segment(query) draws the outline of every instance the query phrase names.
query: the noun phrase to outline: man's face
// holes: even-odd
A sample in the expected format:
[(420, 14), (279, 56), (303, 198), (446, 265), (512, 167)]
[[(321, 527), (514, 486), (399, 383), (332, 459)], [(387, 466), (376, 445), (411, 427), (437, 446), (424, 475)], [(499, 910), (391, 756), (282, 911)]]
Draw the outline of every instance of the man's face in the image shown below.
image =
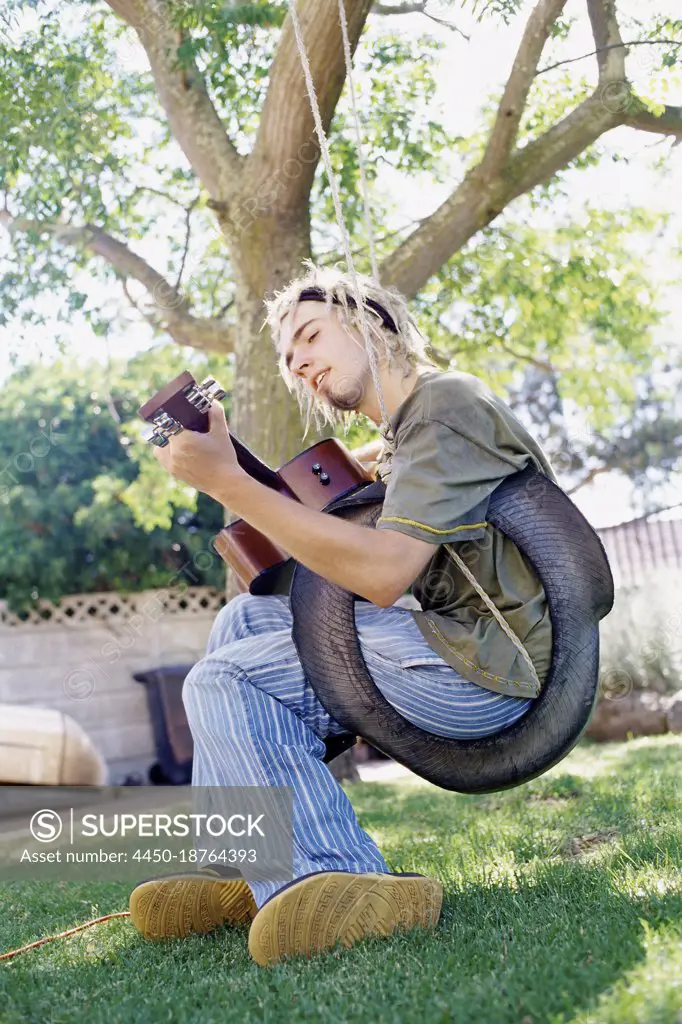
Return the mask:
[(303, 301), (283, 322), (280, 340), (280, 350), (287, 360), (291, 372), (302, 380), (311, 391), (322, 396), (337, 409), (346, 411), (358, 409), (369, 388), (373, 389), (368, 357), (358, 331), (344, 327), (339, 318), (339, 309), (334, 306), (329, 314), (323, 302)]

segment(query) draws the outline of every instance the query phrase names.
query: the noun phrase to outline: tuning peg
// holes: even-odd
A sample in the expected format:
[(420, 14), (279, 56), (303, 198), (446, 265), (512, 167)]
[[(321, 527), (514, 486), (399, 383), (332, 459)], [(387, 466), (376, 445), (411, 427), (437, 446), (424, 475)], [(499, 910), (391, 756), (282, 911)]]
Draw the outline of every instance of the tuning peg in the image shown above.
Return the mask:
[(143, 440), (157, 447), (166, 447), (169, 443), (169, 439), (162, 434), (156, 432), (152, 430), (150, 431), (144, 431), (142, 435)]
[(226, 396), (226, 392), (215, 379), (208, 377), (202, 381), (199, 387), (206, 394), (210, 401), (217, 400), (221, 400)]
[(168, 443), (169, 437), (180, 433), (184, 428), (178, 421), (171, 417), (167, 413), (163, 412), (154, 417), (153, 426), (143, 431), (142, 436), (143, 440), (158, 447), (165, 447)]
[(185, 396), (187, 400), (201, 412), (207, 412), (214, 400), (221, 400), (226, 396), (226, 391), (212, 378), (208, 377), (199, 384), (193, 385), (186, 391)]

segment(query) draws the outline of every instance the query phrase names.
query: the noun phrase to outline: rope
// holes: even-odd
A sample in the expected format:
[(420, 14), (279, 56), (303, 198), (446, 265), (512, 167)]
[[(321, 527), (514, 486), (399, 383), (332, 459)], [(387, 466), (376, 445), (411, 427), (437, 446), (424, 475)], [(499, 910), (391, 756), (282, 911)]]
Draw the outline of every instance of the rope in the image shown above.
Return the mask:
[(505, 633), (512, 642), (527, 663), (533, 680), (540, 690), (541, 684), (531, 658), (518, 637), (508, 624), (499, 611), (460, 557), (449, 543), (445, 547), (467, 579), (488, 607)]
[[(354, 298), (361, 317), (363, 337), (368, 354), (371, 371), (381, 410), (384, 443), (390, 442), (390, 427), (377, 372), (374, 348), (369, 336), (367, 317), (351, 252), (350, 240), (343, 216), (337, 179), (332, 168), (327, 139), (322, 123), (315, 87), (312, 78), (308, 56), (301, 30), (297, 8), (297, 0), (290, 0), (290, 13), (320, 148), (332, 194), (337, 224), (340, 230), (346, 263), (353, 282)], [(373, 278), (379, 281), (372, 227), (371, 209), (365, 170), (365, 164), (352, 75), (352, 62), (344, 0), (338, 0), (339, 18), (341, 26), (346, 72), (348, 78), (361, 179), (366, 227), (370, 248)], [(460, 557), (449, 544), (445, 546), (455, 562), (493, 614), (500, 626), (519, 652), (529, 667), (533, 680), (540, 690), (541, 685), (531, 659), (521, 642)]]
[(6, 960), (10, 959), (19, 954), (42, 945), (53, 940), (69, 936), (75, 933), (93, 925), (113, 918), (130, 917), (130, 911), (124, 911), (111, 914), (95, 919), (58, 934), (48, 936), (9, 952), (0, 955), (0, 961)]
[(358, 157), (366, 232), (369, 245), (372, 275), (375, 281), (379, 282), (379, 274), (376, 254), (372, 211), (366, 174), (366, 167), (360, 129), (352, 70), (352, 61), (346, 14), (343, 0), (338, 0), (339, 18), (341, 24), (346, 71), (349, 87), (356, 139), (356, 149)]
[(363, 337), (382, 417), (382, 427), (389, 429), (389, 420), (379, 379), (374, 346), (370, 333), (366, 309), (360, 287), (351, 251), (351, 244), (343, 216), (337, 178), (332, 167), (326, 134), (323, 126), (316, 92), (311, 72), (309, 59), (302, 35), (297, 6), (297, 0), (290, 0), (289, 10), (296, 40), (320, 149), (330, 186), (337, 223), (341, 236), (346, 264), (353, 283), (354, 298), (360, 317)]
[[(328, 143), (310, 70), (310, 63), (302, 34), (295, 0), (291, 0), (289, 7), (314, 123), (334, 202), (334, 210), (341, 237), (347, 267), (352, 279), (355, 303), (359, 311), (365, 343), (370, 360), (370, 367), (381, 410), (384, 443), (389, 429), (389, 424), (376, 366), (374, 346), (370, 339), (365, 304), (360, 294), (355, 267), (350, 249), (350, 241), (343, 216), (338, 182), (332, 166)], [(338, 0), (344, 56), (352, 109), (358, 160), (365, 212), (365, 218), (372, 262), (372, 271), (375, 281), (379, 281), (369, 192), (365, 167), (365, 158), (360, 137), (359, 121), (352, 78), (352, 63), (346, 13), (343, 0)], [(525, 662), (536, 685), (541, 688), (540, 680), (528, 653), (519, 639), (452, 546), (446, 543), (445, 548), (451, 554), (471, 585), (493, 613), (501, 628), (514, 645)]]

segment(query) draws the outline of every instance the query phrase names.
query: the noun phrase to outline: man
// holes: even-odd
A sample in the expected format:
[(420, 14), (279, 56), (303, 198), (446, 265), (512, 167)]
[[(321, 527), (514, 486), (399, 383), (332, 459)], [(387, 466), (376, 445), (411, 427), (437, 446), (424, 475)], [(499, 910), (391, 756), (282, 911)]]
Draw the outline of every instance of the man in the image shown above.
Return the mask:
[[(504, 403), (477, 377), (455, 371), (440, 372), (425, 356), (425, 342), (400, 295), (360, 276), (358, 293), (350, 276), (309, 265), (305, 274), (265, 304), (282, 374), (306, 415), (306, 433), (312, 417), (346, 425), (359, 414), (382, 426), (383, 446), (377, 471), (387, 485), (382, 514), (374, 530), (299, 505), (252, 480), (238, 466), (221, 405), (213, 403), (208, 435), (181, 432), (155, 454), (174, 476), (210, 495), (316, 573), (366, 599), (356, 603), (356, 620), (362, 652), (376, 685), (405, 718), (435, 734), (456, 739), (492, 735), (524, 715), (540, 691), (550, 665), (551, 625), (543, 587), (514, 545), (485, 521), (488, 498), (504, 477), (532, 462), (554, 480), (545, 455)], [(193, 786), (290, 786), (293, 790), (293, 882), (244, 882), (214, 868), (140, 883), (131, 895), (131, 917), (146, 938), (176, 937), (229, 924), (250, 923), (249, 951), (263, 965), (399, 929), (437, 925), (443, 890), (437, 879), (391, 872), (374, 841), (359, 825), (346, 794), (323, 762), (324, 740), (345, 730), (325, 712), (303, 672), (291, 636), (292, 618), (287, 596), (233, 598), (215, 620), (206, 655), (188, 675), (182, 694), (194, 742)], [(399, 605), (411, 585), (414, 610)]]

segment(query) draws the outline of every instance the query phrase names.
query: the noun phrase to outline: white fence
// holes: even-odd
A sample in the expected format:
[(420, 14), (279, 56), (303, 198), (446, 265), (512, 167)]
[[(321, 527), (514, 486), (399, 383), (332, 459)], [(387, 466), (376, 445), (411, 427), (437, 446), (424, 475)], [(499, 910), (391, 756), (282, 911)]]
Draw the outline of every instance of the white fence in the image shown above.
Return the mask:
[(155, 590), (125, 596), (113, 593), (66, 596), (56, 605), (43, 600), (24, 620), (8, 610), (6, 604), (0, 601), (0, 703), (31, 705), (58, 709), (71, 716), (83, 727), (108, 764), (110, 784), (121, 784), (127, 773), (138, 771), (146, 782), (146, 774), (156, 756), (145, 686), (133, 681), (133, 673), (166, 665), (193, 663), (203, 655), (212, 622), (224, 601), (224, 592), (198, 586), (181, 591)]

